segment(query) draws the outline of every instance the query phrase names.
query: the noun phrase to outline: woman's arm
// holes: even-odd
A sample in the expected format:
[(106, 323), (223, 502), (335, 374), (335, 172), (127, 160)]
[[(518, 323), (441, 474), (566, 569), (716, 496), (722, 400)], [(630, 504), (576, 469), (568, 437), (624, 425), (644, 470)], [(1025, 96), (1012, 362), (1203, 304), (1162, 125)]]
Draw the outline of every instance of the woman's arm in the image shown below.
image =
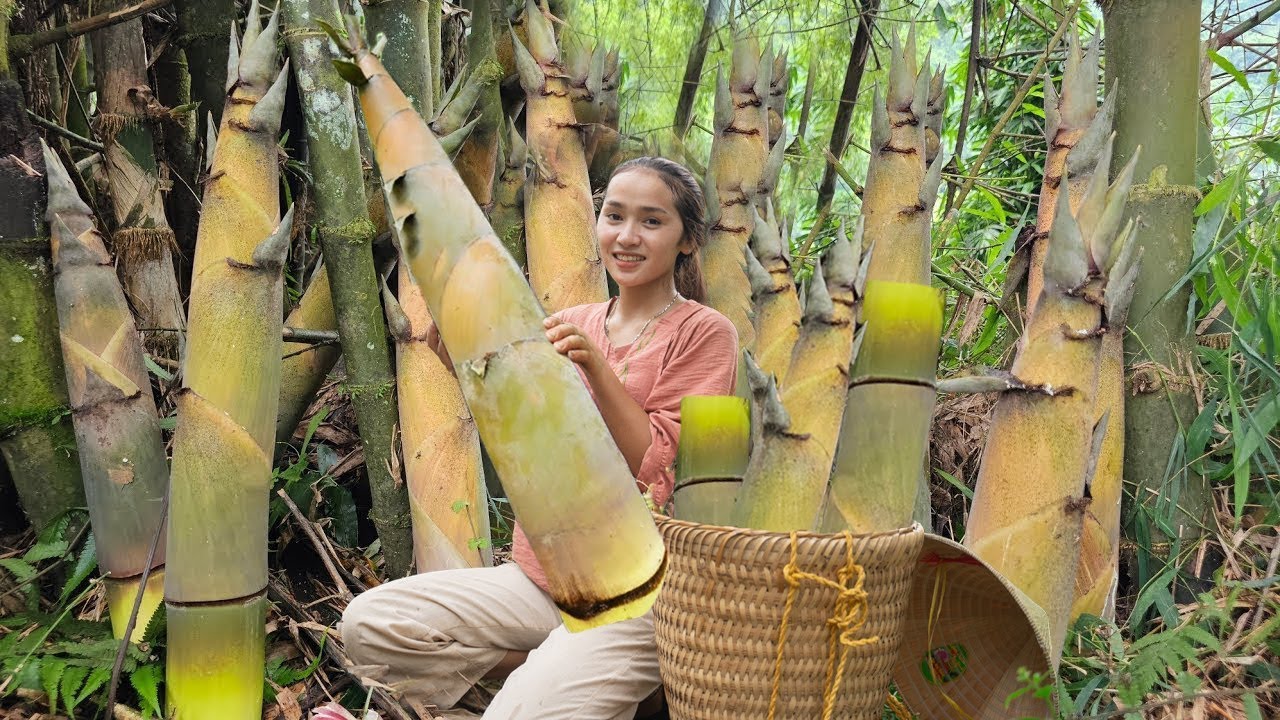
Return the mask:
[(557, 316), (549, 316), (544, 322), (547, 338), (559, 352), (581, 367), (592, 389), (597, 406), (612, 436), (623, 455), (633, 475), (638, 474), (644, 457), (652, 441), (649, 417), (644, 408), (631, 397), (595, 345), (577, 326), (561, 321)]

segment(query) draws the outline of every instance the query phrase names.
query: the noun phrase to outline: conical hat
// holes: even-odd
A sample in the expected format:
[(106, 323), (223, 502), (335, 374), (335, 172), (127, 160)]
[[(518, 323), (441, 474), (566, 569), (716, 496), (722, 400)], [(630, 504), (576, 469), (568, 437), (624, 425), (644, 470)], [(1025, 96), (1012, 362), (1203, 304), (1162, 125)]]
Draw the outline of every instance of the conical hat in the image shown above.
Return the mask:
[(1052, 705), (1025, 692), (1006, 706), (1009, 696), (1027, 686), (1018, 680), (1018, 669), (1049, 673), (1048, 621), (1044, 611), (959, 543), (927, 533), (917, 564), (903, 638), (893, 676), (902, 697), (915, 713), (930, 720), (1006, 720), (1010, 718), (1043, 718), (1052, 716)]

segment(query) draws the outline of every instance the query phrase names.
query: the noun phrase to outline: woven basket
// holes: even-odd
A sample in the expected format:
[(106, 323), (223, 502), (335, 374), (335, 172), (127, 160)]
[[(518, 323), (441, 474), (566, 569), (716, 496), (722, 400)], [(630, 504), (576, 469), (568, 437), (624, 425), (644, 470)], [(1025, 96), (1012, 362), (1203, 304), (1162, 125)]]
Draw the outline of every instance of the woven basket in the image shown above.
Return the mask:
[[(776, 695), (774, 720), (817, 720), (824, 717), (824, 693), (833, 646), (829, 626), (839, 591), (812, 580), (799, 581), (787, 622), (780, 674), (775, 683), (779, 634), (791, 588), (783, 574), (792, 558), (792, 539), (786, 534), (713, 526), (657, 517), (669, 553), (665, 582), (653, 610), (660, 667), (672, 720), (767, 720), (771, 699)], [(866, 597), (865, 624), (848, 634), (855, 646), (835, 645), (834, 656), (838, 663), (842, 650), (848, 653), (829, 718), (879, 720), (890, 683), (923, 532), (916, 526), (892, 532), (851, 536), (854, 561), (863, 568)], [(798, 570), (834, 580), (847, 563), (846, 536), (797, 532), (795, 555)], [(879, 638), (872, 643), (857, 644), (866, 638)]]

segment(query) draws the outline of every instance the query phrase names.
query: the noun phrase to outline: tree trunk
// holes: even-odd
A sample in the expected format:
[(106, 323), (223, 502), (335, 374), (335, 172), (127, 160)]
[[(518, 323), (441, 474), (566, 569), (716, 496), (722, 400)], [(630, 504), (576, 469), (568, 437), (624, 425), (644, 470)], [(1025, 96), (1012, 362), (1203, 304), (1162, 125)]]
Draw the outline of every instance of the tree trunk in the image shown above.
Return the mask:
[(228, 50), (228, 34), (236, 15), (236, 0), (175, 0), (179, 32), (172, 43), (185, 51), (191, 79), (191, 99), (200, 104), (197, 112), (200, 125), (197, 129), (197, 137), (204, 137), (204, 122), (211, 112), (215, 126), (220, 122), (226, 93)]
[(411, 568), (412, 554), (408, 496), (402, 477), (392, 474), (397, 416), (394, 383), (372, 246), (375, 229), (367, 213), (354, 107), (350, 89), (334, 69), (328, 39), (309, 19), (334, 16), (338, 10), (334, 0), (286, 0), (282, 7), (288, 47), (303, 109), (309, 166), (314, 180), (316, 215), (312, 227), (318, 232), (325, 260), (352, 400), (364, 451), (365, 467), (374, 503), (369, 516), (376, 526), (385, 558), (387, 575), (393, 578), (406, 576)]
[(723, 5), (723, 0), (708, 0), (704, 13), (702, 25), (696, 41), (689, 52), (674, 118), (674, 130), (682, 139), (691, 123), (693, 107), (700, 81), (710, 38), (714, 33), (717, 20)]
[(181, 355), (185, 319), (173, 264), (174, 234), (165, 215), (151, 128), (152, 119), (147, 114), (150, 97), (146, 48), (140, 18), (99, 30), (92, 35), (97, 59), (95, 70), (99, 109), (95, 125), (105, 147), (104, 158), (116, 228), (111, 240), (120, 278), (151, 353), (177, 360)]
[[(870, 46), (872, 27), (881, 0), (862, 0), (858, 27), (852, 46), (839, 102), (834, 120), (829, 150), (836, 159), (841, 158), (847, 145), (851, 123)], [(834, 193), (836, 170), (833, 164), (825, 163), (823, 177), (819, 186), (817, 206), (820, 215), (830, 206)]]
[[(178, 122), (165, 127), (163, 147), (165, 161), (173, 175), (171, 188), (165, 197), (167, 215), (171, 222), (180, 259), (193, 257), (199, 216), (200, 183), (199, 178), (203, 160), (197, 130), (200, 126), (200, 110), (195, 108), (183, 113)], [(175, 108), (192, 105), (192, 79), (186, 51), (175, 45), (170, 45), (156, 62), (157, 88), (160, 102), (166, 107)], [(190, 263), (179, 261), (177, 273), (179, 286), (185, 297), (190, 285)]]
[(7, 7), (0, 0), (0, 196), (6, 199), (0, 206), (0, 307), (7, 309), (0, 313), (0, 453), (8, 466), (27, 516), (38, 529), (68, 509), (85, 505), (58, 337), (56, 309), (53, 301), (49, 241), (37, 219), (43, 214), (44, 196), (43, 164), (38, 139), (27, 122), (21, 89), (9, 75), (7, 44)]
[[(478, 204), (488, 212), (492, 207), (494, 200), (493, 194), (499, 151), (499, 135), (503, 122), (503, 117), (499, 81), (485, 84), (479, 103), (480, 118), (454, 159), (454, 164)], [(469, 0), (463, 5), (472, 11), (472, 28), (467, 43), (467, 59), (473, 73), (481, 71), (481, 64), (490, 64), (501, 72), (496, 56), (494, 41), (491, 0)]]
[(1194, 361), (1194, 342), (1185, 316), (1191, 286), (1184, 285), (1162, 300), (1189, 268), (1192, 259), (1193, 211), (1200, 197), (1195, 184), (1197, 117), (1198, 5), (1180, 0), (1112, 0), (1103, 4), (1107, 41), (1107, 84), (1118, 81), (1115, 127), (1117, 136), (1111, 168), (1118, 169), (1141, 147), (1129, 209), (1129, 216), (1136, 221), (1137, 245), (1145, 250), (1136, 285), (1125, 346), (1128, 380), (1125, 428), (1125, 475), (1147, 517), (1160, 520), (1150, 528), (1156, 554), (1167, 554), (1170, 538), (1156, 529), (1161, 523), (1174, 530), (1176, 538), (1198, 538), (1211, 503), (1206, 479), (1188, 470), (1189, 458), (1170, 455), (1197, 411), (1188, 372)]
[(388, 39), (383, 53), (388, 71), (406, 91), (414, 107), (425, 120), (430, 121), (435, 114), (440, 74), (439, 63), (439, 36), (441, 7), (440, 0), (386, 0), (366, 6), (365, 13), (370, 38), (382, 34)]

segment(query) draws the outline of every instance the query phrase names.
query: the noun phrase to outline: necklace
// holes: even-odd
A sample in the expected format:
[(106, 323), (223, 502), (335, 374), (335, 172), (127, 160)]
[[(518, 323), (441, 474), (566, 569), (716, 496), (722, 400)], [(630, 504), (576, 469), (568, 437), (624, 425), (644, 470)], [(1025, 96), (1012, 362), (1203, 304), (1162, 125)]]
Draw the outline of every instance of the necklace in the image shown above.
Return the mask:
[[(628, 345), (633, 346), (637, 342), (653, 321), (662, 316), (674, 306), (683, 297), (677, 291), (669, 304), (646, 321), (638, 332)], [(616, 301), (609, 307), (604, 324), (604, 331), (606, 338), (609, 342), (611, 349), (616, 346), (610, 334), (608, 327), (608, 323), (617, 305)], [(630, 355), (630, 349), (627, 354)]]

